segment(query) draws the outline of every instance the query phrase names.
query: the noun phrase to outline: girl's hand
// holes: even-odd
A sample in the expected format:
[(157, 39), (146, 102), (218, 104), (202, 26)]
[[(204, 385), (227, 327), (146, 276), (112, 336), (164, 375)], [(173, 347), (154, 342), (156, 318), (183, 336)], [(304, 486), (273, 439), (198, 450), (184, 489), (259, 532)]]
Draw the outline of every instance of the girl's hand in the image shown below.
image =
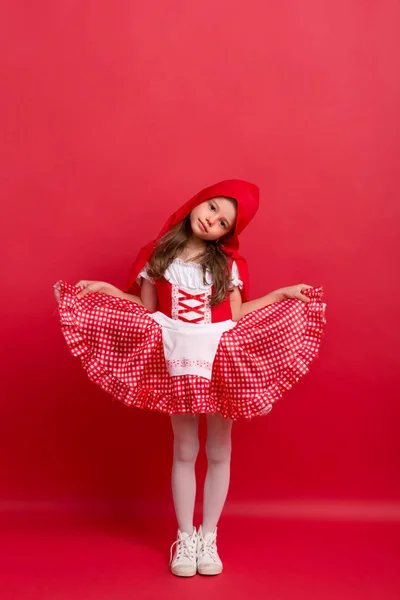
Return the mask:
[(291, 286), (287, 287), (276, 290), (277, 295), (281, 300), (290, 299), (299, 299), (305, 302), (309, 302), (311, 300), (306, 296), (302, 294), (302, 290), (303, 291), (312, 287), (312, 286), (304, 284), (297, 284), (299, 285)]
[(89, 293), (94, 293), (96, 292), (103, 293), (117, 297), (123, 297), (123, 292), (111, 284), (104, 282), (98, 281), (80, 280), (76, 285), (76, 287), (83, 287), (85, 288), (77, 293), (77, 297), (80, 298)]

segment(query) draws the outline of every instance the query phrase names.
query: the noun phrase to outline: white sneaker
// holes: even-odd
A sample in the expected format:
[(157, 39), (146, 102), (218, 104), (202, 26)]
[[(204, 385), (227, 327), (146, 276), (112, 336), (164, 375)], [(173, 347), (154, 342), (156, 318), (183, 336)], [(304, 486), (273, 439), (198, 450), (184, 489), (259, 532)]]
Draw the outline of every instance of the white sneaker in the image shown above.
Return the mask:
[[(194, 526), (192, 536), (185, 532), (181, 532), (178, 528), (178, 536), (176, 541), (172, 545), (170, 551), (170, 568), (172, 573), (178, 576), (185, 577), (190, 577), (195, 575), (197, 571), (196, 561), (197, 545), (197, 532)], [(177, 544), (174, 557), (172, 560), (172, 551), (175, 544)]]
[(202, 526), (200, 525), (198, 533), (197, 558), (197, 569), (200, 575), (216, 575), (221, 573), (223, 569), (223, 565), (217, 551), (216, 539), (217, 535), (217, 526), (213, 532), (207, 532), (204, 536), (203, 533)]

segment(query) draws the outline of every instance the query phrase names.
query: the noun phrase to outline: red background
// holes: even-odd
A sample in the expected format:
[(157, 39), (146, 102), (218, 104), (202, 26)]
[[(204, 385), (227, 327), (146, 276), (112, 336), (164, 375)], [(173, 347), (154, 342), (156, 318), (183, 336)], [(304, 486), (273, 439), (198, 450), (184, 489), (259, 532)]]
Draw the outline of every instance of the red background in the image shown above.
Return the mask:
[[(69, 354), (60, 331), (52, 285), (58, 278), (74, 283), (82, 278), (105, 280), (123, 288), (132, 262), (139, 248), (158, 232), (168, 214), (203, 187), (225, 178), (244, 178), (260, 185), (262, 207), (242, 237), (242, 250), (250, 265), (253, 298), (298, 282), (324, 286), (328, 324), (320, 355), (308, 375), (276, 405), (269, 417), (234, 424), (232, 474), (227, 510), (247, 511), (244, 502), (257, 502), (267, 513), (270, 500), (284, 508), (286, 501), (399, 501), (398, 276), (399, 55), (397, 37), (398, 3), (349, 0), (328, 3), (315, 0), (284, 2), (205, 0), (201, 2), (97, 2), (12, 2), (3, 4), (1, 65), (3, 85), (1, 96), (2, 282), (3, 326), (1, 358), (3, 384), (0, 420), (0, 492), (4, 507), (32, 501), (62, 502), (96, 500), (165, 501), (171, 510), (170, 487), (172, 433), (168, 417), (119, 405), (87, 380), (78, 361)], [(204, 470), (204, 455), (198, 465)]]

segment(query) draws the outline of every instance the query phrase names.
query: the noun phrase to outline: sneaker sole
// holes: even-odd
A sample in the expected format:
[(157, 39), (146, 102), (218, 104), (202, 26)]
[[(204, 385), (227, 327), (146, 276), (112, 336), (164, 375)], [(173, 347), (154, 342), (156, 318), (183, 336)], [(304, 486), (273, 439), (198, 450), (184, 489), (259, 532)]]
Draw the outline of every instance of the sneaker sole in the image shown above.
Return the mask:
[(204, 575), (216, 575), (220, 574), (223, 570), (223, 567), (221, 567), (217, 565), (212, 565), (208, 566), (198, 567), (197, 570), (199, 574)]
[(191, 567), (187, 568), (183, 567), (175, 567), (170, 569), (172, 574), (176, 576), (183, 577), (191, 577), (195, 575), (197, 571), (196, 567)]

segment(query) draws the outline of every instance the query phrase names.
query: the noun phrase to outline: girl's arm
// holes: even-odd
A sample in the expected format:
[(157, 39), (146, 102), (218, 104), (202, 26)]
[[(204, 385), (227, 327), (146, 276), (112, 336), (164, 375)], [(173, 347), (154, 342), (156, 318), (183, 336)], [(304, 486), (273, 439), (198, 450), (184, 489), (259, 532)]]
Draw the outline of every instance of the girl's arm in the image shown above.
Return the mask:
[[(147, 279), (143, 278), (141, 288), (141, 298), (140, 296), (141, 303), (146, 309), (152, 312), (156, 311), (158, 301), (157, 297), (156, 286)], [(128, 294), (124, 295), (129, 299), (137, 298), (135, 296), (131, 296)]]
[(141, 297), (123, 292), (122, 290), (106, 282), (82, 280), (75, 285), (78, 287), (84, 287), (84, 289), (77, 293), (77, 297), (81, 298), (88, 293), (93, 293), (98, 292), (107, 294), (129, 300), (143, 306), (150, 311), (155, 311), (157, 306), (157, 298), (156, 287), (149, 281), (144, 278), (141, 288)]
[(276, 293), (277, 292), (272, 292), (261, 298), (243, 303), (242, 302), (241, 294), (238, 286), (235, 286), (233, 291), (230, 296), (230, 300), (232, 315), (232, 320), (237, 321), (248, 313), (278, 301), (280, 299)]
[(300, 284), (278, 289), (260, 298), (248, 302), (242, 303), (241, 295), (239, 287), (235, 286), (230, 298), (232, 314), (232, 320), (237, 321), (250, 312), (277, 302), (291, 298), (296, 298), (304, 301), (305, 302), (309, 302), (309, 298), (301, 293), (303, 290), (313, 287), (305, 284)]

